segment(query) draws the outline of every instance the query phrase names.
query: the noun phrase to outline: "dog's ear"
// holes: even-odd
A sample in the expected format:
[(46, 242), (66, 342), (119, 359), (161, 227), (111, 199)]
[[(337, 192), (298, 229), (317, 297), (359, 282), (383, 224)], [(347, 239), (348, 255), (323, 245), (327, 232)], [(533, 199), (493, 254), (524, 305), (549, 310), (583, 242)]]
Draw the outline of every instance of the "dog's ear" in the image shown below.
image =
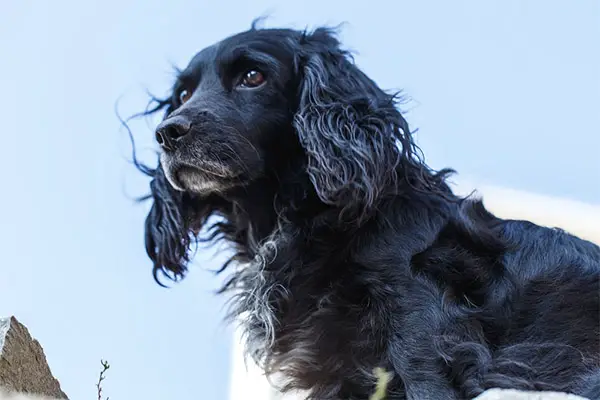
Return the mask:
[(192, 198), (189, 194), (175, 190), (167, 180), (160, 164), (153, 172), (153, 178), (150, 184), (151, 190), (151, 197), (153, 203), (145, 222), (145, 241), (146, 251), (153, 263), (153, 275), (157, 283), (164, 287), (160, 280), (160, 275), (174, 281), (182, 279), (187, 271), (190, 247), (195, 240), (197, 235), (212, 212), (210, 204), (202, 199)]
[(388, 190), (395, 183), (398, 166), (405, 152), (409, 159), (413, 146), (407, 123), (396, 108), (396, 96), (386, 93), (356, 67), (349, 53), (341, 49), (331, 30), (320, 28), (310, 34), (305, 34), (301, 40), (301, 50), (297, 63), (301, 80), (299, 94), (299, 107), (293, 123), (306, 154), (308, 174), (321, 200), (326, 203), (363, 214), (374, 207), (383, 191)]

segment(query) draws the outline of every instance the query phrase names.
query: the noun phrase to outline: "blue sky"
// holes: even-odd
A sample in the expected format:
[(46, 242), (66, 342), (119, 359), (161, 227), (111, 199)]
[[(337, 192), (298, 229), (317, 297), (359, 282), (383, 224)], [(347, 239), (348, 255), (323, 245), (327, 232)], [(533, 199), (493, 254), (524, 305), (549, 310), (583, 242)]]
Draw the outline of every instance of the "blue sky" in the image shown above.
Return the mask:
[[(320, 1), (278, 2), (264, 0), (219, 2), (195, 0), (152, 0), (94, 0), (78, 1), (16, 0), (5, 3), (0, 18), (0, 89), (2, 194), (0, 198), (0, 273), (0, 316), (15, 314), (43, 344), (52, 369), (72, 399), (93, 398), (101, 357), (111, 362), (104, 392), (113, 399), (224, 399), (228, 390), (231, 330), (221, 322), (224, 300), (213, 295), (220, 281), (204, 269), (216, 264), (200, 254), (188, 279), (168, 291), (154, 284), (143, 248), (143, 221), (148, 205), (135, 205), (130, 198), (146, 193), (148, 181), (128, 164), (129, 145), (112, 108), (121, 95), (120, 111), (126, 116), (146, 106), (145, 88), (164, 95), (172, 80), (171, 62), (182, 67), (195, 52), (221, 38), (248, 27), (253, 17), (270, 12), (267, 25), (310, 26), (348, 22), (343, 31), (344, 43), (358, 52), (357, 63), (386, 89), (402, 89), (412, 99), (407, 116), (428, 159), (433, 167), (453, 166), (464, 176), (503, 186), (600, 204), (600, 112), (600, 4), (597, 0), (559, 1), (540, 0), (454, 1)], [(144, 159), (153, 160), (152, 125), (142, 121), (132, 124)]]

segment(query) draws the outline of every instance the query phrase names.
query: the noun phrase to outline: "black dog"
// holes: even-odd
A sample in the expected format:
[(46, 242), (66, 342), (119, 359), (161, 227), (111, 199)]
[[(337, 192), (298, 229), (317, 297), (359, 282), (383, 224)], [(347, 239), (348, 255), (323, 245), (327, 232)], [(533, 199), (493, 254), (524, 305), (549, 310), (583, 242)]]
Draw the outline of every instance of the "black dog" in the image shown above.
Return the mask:
[(469, 399), (492, 387), (569, 392), (600, 399), (600, 247), (557, 229), (542, 228), (529, 222), (499, 219), (486, 210), (480, 200), (455, 196), (445, 181), (452, 170), (433, 171), (425, 163), (397, 106), (398, 96), (387, 94), (356, 67), (331, 30), (322, 27), (311, 32), (253, 28), (200, 51), (178, 77), (171, 95), (150, 111), (166, 110), (166, 116), (155, 132), (162, 149), (158, 169), (141, 168), (153, 177), (151, 185), (153, 205), (146, 221), (146, 247), (158, 282), (161, 273), (175, 281), (185, 275), (190, 246), (197, 241), (225, 240), (234, 246), (235, 254), (220, 271), (235, 269), (222, 291), (231, 293), (232, 315), (244, 323), (248, 353), (269, 373), (285, 377), (285, 389), (305, 389), (310, 399), (367, 399), (374, 389), (374, 367), (381, 367), (393, 373), (387, 399)]

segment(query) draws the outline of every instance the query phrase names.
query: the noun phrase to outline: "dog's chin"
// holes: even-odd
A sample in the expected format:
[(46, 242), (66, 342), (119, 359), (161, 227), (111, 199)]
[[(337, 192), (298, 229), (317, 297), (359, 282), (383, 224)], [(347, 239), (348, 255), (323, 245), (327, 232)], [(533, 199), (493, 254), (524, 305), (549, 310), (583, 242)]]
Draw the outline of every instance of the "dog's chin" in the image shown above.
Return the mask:
[(234, 186), (235, 179), (220, 174), (214, 173), (207, 169), (176, 162), (166, 156), (161, 156), (161, 162), (166, 178), (173, 188), (179, 191), (183, 191), (198, 194), (207, 194), (224, 191)]
[(219, 179), (204, 172), (191, 167), (184, 166), (179, 168), (175, 173), (175, 177), (174, 182), (176, 182), (177, 186), (174, 185), (175, 188), (182, 191), (186, 191), (199, 194), (208, 194), (214, 192), (219, 192), (225, 190), (227, 185), (226, 185), (219, 181)]

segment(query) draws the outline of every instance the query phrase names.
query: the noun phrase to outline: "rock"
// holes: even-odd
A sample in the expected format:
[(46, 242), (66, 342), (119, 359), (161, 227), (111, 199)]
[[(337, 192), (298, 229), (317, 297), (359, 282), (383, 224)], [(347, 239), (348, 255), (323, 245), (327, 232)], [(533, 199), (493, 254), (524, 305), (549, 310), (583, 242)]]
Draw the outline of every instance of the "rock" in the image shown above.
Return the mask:
[(555, 392), (544, 392), (522, 391), (510, 389), (490, 389), (473, 400), (587, 400), (585, 398), (571, 394)]
[[(4, 388), (8, 392), (18, 392), (23, 394), (15, 394), (15, 399), (19, 399), (25, 394), (32, 394), (51, 397), (59, 399), (69, 399), (61, 389), (60, 384), (53, 376), (48, 365), (42, 348), (38, 341), (32, 338), (26, 327), (19, 322), (13, 317), (8, 318), (0, 318), (0, 388)], [(0, 399), (13, 397), (0, 393)]]

